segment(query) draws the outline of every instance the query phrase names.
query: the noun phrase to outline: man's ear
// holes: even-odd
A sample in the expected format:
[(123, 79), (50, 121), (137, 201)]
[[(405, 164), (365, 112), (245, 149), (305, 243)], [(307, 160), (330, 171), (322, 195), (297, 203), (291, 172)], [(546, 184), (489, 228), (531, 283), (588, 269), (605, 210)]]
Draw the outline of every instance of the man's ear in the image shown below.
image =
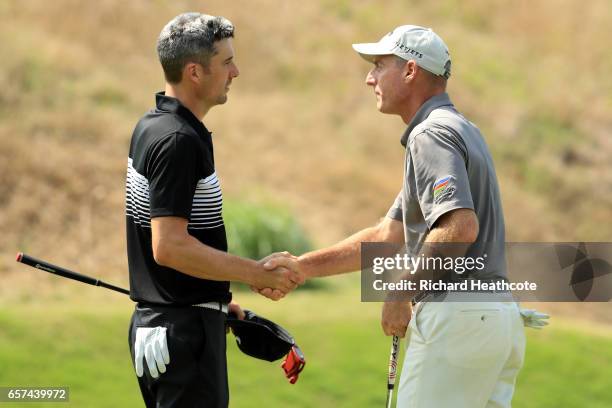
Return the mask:
[(404, 66), (403, 71), (403, 76), (405, 81), (407, 82), (413, 79), (416, 75), (418, 68), (417, 63), (413, 60), (408, 60)]
[(199, 83), (202, 79), (204, 72), (203, 68), (200, 64), (193, 62), (188, 62), (183, 69), (183, 78), (191, 82), (195, 82)]

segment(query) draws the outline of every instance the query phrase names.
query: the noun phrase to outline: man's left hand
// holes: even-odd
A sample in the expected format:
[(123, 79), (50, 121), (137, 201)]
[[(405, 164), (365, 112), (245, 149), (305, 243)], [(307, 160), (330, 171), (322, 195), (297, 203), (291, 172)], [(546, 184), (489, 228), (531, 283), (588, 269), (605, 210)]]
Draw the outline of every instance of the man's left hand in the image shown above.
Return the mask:
[(412, 316), (412, 306), (411, 301), (388, 301), (383, 304), (381, 325), (386, 336), (398, 335), (402, 339), (405, 335), (407, 328)]
[[(244, 320), (245, 316), (245, 314), (240, 305), (234, 302), (232, 302), (228, 304), (228, 315), (231, 314), (235, 315), (239, 320)], [(226, 325), (226, 334), (229, 333), (230, 329), (228, 325)]]
[(228, 304), (228, 314), (235, 314), (239, 320), (243, 320), (245, 318), (245, 314), (240, 305), (234, 302), (232, 302)]

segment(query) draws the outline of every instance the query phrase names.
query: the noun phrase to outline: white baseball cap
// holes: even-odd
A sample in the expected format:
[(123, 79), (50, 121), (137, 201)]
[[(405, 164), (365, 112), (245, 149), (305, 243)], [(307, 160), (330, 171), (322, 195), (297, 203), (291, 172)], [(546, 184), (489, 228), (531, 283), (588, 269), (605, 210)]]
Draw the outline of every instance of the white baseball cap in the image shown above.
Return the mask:
[(395, 55), (406, 60), (414, 60), (419, 66), (432, 73), (446, 78), (450, 78), (451, 66), (450, 54), (446, 45), (442, 39), (434, 32), (431, 29), (413, 25), (404, 25), (396, 28), (382, 38), (376, 43), (367, 43), (353, 44), (352, 47), (356, 51), (367, 61), (372, 62), (374, 56), (381, 55)]

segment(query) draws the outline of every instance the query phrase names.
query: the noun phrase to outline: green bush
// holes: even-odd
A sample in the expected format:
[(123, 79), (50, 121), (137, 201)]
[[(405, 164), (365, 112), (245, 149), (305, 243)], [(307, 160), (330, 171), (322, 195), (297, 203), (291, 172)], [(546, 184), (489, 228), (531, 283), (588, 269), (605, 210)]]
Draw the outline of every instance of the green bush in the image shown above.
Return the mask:
[[(233, 200), (224, 200), (223, 216), (226, 228), (230, 253), (252, 259), (259, 260), (275, 252), (287, 251), (295, 255), (299, 255), (313, 249), (311, 241), (302, 227), (288, 209), (280, 205), (268, 202), (253, 203), (249, 202), (240, 202)], [(322, 283), (314, 284), (310, 280), (301, 288), (311, 288), (320, 287)], [(244, 285), (235, 285), (235, 289), (243, 289)]]

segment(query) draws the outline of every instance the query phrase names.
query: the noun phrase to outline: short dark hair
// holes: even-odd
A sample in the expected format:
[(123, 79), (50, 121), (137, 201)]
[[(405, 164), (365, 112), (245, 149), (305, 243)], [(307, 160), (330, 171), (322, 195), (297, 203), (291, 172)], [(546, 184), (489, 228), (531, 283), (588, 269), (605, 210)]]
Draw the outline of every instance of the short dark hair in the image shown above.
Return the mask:
[(221, 40), (234, 36), (234, 27), (231, 22), (223, 17), (218, 17), (193, 12), (181, 14), (175, 17), (162, 29), (157, 42), (157, 48), (158, 56), (164, 72), (166, 80), (170, 83), (177, 83), (181, 81), (183, 67), (190, 62), (198, 62), (207, 68), (211, 57), (216, 54), (215, 43)]

